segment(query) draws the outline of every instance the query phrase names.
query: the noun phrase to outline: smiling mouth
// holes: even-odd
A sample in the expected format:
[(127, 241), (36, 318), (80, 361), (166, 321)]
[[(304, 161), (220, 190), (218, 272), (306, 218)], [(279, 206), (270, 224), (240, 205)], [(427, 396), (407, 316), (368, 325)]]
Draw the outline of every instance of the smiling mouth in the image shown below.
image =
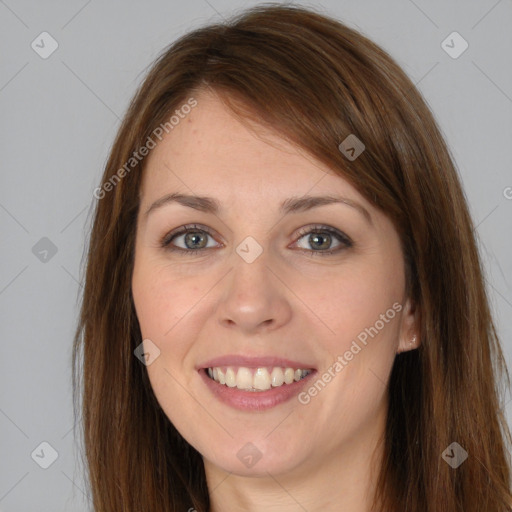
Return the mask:
[(240, 390), (259, 392), (288, 385), (301, 380), (311, 373), (313, 369), (306, 369), (287, 367), (261, 367), (255, 368), (226, 366), (228, 367), (214, 367), (206, 368), (205, 371), (209, 378), (221, 385), (232, 388), (236, 388)]

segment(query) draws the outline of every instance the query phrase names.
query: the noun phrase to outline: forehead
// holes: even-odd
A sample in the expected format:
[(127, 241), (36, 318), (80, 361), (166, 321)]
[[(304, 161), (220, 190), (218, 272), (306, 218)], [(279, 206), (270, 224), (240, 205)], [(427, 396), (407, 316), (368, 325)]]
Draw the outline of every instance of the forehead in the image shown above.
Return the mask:
[(230, 202), (239, 195), (272, 199), (278, 200), (293, 195), (303, 195), (309, 192), (322, 193), (339, 192), (364, 202), (359, 193), (345, 180), (303, 150), (284, 140), (276, 132), (258, 125), (253, 128), (239, 121), (227, 106), (212, 92), (205, 91), (194, 96), (198, 104), (152, 149), (146, 160), (142, 188), (142, 198), (145, 203), (163, 194), (177, 190), (182, 192), (216, 196), (222, 201)]

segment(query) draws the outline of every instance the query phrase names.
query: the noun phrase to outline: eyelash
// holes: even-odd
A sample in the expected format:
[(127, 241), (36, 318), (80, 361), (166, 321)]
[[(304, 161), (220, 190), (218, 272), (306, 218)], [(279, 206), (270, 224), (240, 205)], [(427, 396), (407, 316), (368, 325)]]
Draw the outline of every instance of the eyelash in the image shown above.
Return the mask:
[[(331, 227), (323, 225), (315, 225), (312, 227), (307, 227), (303, 228), (299, 231), (297, 241), (309, 234), (327, 233), (336, 238), (343, 244), (334, 249), (322, 250), (303, 249), (299, 248), (299, 252), (307, 253), (311, 256), (319, 255), (326, 256), (336, 253), (353, 246), (354, 244), (350, 238), (340, 231)], [(179, 247), (171, 246), (171, 243), (176, 237), (193, 232), (203, 232), (213, 238), (214, 237), (210, 230), (205, 226), (195, 225), (186, 225), (176, 230), (165, 235), (160, 241), (160, 246), (166, 250), (177, 254), (186, 255), (192, 255), (197, 256), (202, 254), (206, 250), (213, 248), (207, 247), (196, 249), (184, 249)]]

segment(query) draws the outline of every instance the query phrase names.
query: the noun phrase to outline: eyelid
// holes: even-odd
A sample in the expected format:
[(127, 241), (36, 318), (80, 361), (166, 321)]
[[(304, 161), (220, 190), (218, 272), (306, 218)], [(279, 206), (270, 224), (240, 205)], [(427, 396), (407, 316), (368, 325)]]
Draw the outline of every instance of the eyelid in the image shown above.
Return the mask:
[(326, 232), (333, 236), (339, 238), (341, 242), (345, 243), (346, 245), (350, 246), (354, 243), (351, 238), (339, 229), (327, 225), (319, 224), (312, 225), (308, 225), (298, 230), (294, 237), (299, 239), (306, 235), (314, 233), (324, 233)]
[[(321, 255), (328, 255), (340, 252), (355, 245), (352, 239), (340, 230), (329, 225), (317, 224), (305, 226), (299, 229), (294, 235), (295, 240), (292, 245), (296, 244), (299, 240), (305, 236), (316, 233), (327, 233), (339, 240), (340, 246), (333, 249), (321, 250), (316, 251), (312, 249), (296, 248), (300, 252), (307, 253), (312, 256), (316, 254)], [(205, 251), (214, 247), (207, 247), (196, 249), (184, 249), (180, 247), (171, 246), (171, 241), (175, 238), (179, 236), (185, 235), (190, 232), (199, 231), (205, 232), (210, 237), (215, 238), (215, 235), (211, 229), (204, 225), (195, 223), (193, 224), (187, 224), (173, 230), (162, 237), (160, 241), (160, 246), (164, 249), (168, 251), (180, 253), (187, 255), (196, 255), (201, 254)]]
[[(195, 223), (193, 224), (187, 224), (179, 227), (164, 235), (159, 244), (163, 247), (167, 247), (172, 239), (178, 236), (180, 236), (189, 232), (198, 231), (203, 231), (213, 238), (214, 238), (214, 234), (211, 229), (204, 225)], [(182, 249), (183, 251), (187, 251), (186, 249)], [(188, 252), (192, 252), (190, 249)], [(179, 250), (180, 248), (176, 248)]]

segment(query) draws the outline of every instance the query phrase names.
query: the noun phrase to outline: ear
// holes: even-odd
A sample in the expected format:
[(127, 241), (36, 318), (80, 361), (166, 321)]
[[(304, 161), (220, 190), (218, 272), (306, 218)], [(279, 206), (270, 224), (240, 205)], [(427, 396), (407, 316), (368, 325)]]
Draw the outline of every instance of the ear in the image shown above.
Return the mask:
[(421, 342), (420, 321), (420, 313), (419, 309), (411, 299), (407, 299), (401, 317), (401, 324), (400, 328), (397, 353), (399, 353), (415, 349), (419, 347)]

